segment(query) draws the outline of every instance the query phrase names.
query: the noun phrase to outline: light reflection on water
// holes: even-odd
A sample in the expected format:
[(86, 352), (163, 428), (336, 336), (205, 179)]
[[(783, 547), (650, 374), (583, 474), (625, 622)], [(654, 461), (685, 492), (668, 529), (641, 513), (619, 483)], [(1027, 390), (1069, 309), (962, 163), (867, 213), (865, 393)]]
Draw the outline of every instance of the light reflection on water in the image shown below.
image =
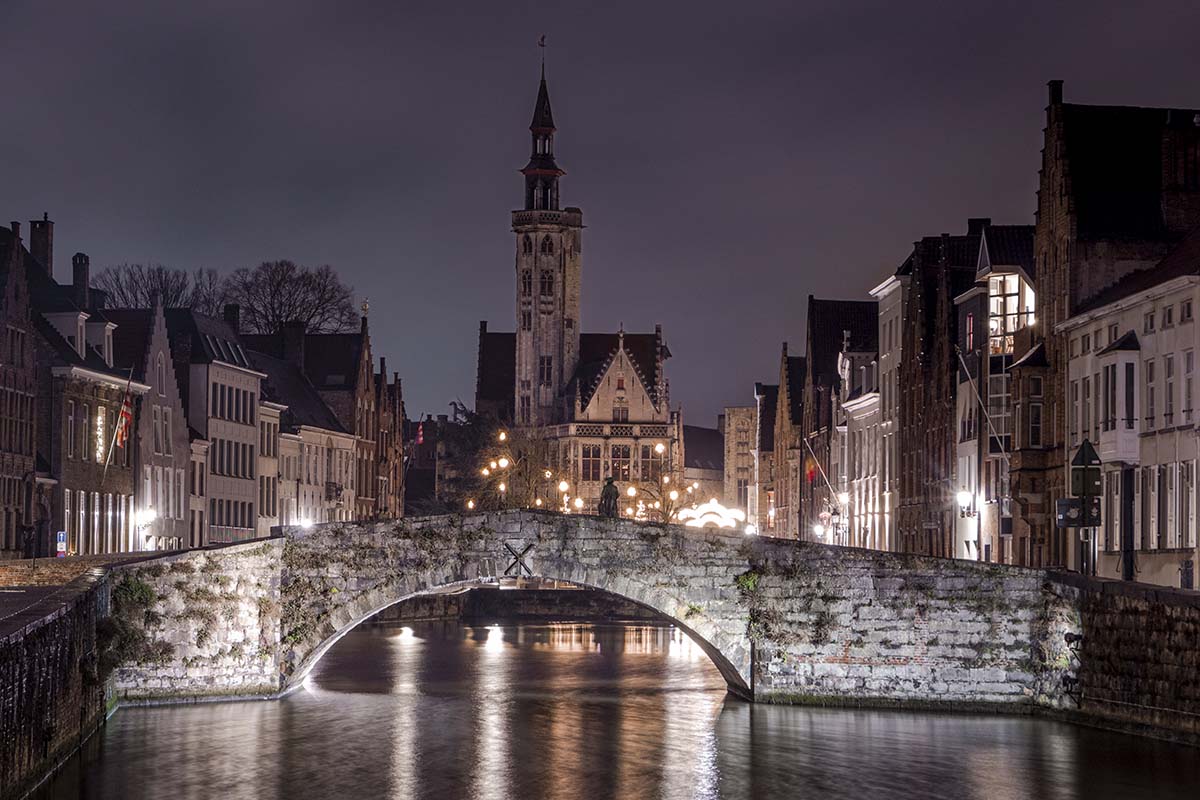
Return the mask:
[(89, 747), (86, 759), (76, 759), (39, 797), (304, 798), (531, 798), (662, 798), (676, 800), (707, 798), (976, 798), (990, 800), (1194, 797), (1200, 751), (1131, 737), (1033, 719), (754, 706), (727, 696), (716, 668), (690, 639), (669, 627), (563, 624), (463, 627), (455, 623), (411, 623), (404, 627), (362, 627), (338, 642), (319, 663), (302, 690), (279, 702), (214, 704), (121, 710)]

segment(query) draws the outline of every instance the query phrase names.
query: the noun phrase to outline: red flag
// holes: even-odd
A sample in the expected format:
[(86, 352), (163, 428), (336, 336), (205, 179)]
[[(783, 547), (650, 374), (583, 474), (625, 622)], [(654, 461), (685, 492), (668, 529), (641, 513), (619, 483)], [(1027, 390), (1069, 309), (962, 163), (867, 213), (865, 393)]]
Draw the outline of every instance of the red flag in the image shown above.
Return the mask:
[(118, 446), (124, 446), (129, 436), (129, 429), (132, 424), (133, 416), (132, 401), (130, 392), (126, 390), (119, 413), (115, 433), (115, 441)]

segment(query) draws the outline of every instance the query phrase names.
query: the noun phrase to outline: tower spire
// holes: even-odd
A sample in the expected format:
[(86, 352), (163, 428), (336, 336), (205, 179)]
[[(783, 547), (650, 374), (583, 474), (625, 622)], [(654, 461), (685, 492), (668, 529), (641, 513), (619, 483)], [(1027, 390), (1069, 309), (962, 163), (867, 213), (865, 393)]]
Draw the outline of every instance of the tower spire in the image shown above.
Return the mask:
[[(553, 142), (556, 129), (553, 117), (543, 62), (540, 82), (530, 127), (531, 137), (531, 153), (529, 162), (521, 171), (525, 178), (525, 210), (557, 210), (559, 206), (558, 180), (565, 172), (555, 163)], [(544, 48), (544, 36), (538, 45)]]

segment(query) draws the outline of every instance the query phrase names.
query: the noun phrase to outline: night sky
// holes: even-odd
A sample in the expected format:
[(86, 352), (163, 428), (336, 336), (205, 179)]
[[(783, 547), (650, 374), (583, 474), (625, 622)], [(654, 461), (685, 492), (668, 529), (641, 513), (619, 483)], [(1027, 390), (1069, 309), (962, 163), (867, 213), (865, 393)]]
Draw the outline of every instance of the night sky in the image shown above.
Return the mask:
[(668, 365), (673, 397), (690, 423), (712, 425), (721, 406), (752, 403), (753, 380), (775, 381), (781, 340), (801, 352), (806, 295), (859, 299), (893, 270), (917, 236), (962, 231), (967, 216), (1032, 223), (1047, 79), (1063, 78), (1067, 102), (1196, 107), (1200, 3), (714, 3), (324, 2), (56, 3), (6, 0), (0, 41), (4, 107), (0, 129), (0, 219), (28, 221), (47, 210), (55, 221), (57, 276), (69, 280), (70, 254), (85, 250), (95, 267), (128, 261), (227, 270), (277, 258), (335, 266), (370, 304), (373, 346), (404, 379), (408, 413), (443, 412), (454, 397), (472, 403), (478, 320), (507, 331), (513, 328), (513, 251), (509, 212), (519, 206), (538, 74), (538, 35), (547, 34), (547, 70), (556, 123), (563, 205), (579, 205), (585, 214), (583, 330), (648, 330), (661, 321), (675, 357)]

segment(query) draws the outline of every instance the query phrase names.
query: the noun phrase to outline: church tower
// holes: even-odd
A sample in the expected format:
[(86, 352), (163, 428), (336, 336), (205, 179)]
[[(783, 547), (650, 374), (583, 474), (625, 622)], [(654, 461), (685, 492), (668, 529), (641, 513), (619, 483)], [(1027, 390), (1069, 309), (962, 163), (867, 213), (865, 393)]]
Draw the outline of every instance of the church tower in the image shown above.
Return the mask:
[(582, 211), (576, 208), (559, 209), (559, 180), (565, 174), (554, 159), (555, 127), (543, 68), (531, 126), (531, 156), (522, 173), (524, 177), (524, 208), (512, 212), (512, 228), (515, 235), (516, 325), (515, 413), (517, 424), (543, 426), (569, 421), (573, 407), (565, 392), (576, 371), (579, 361)]

